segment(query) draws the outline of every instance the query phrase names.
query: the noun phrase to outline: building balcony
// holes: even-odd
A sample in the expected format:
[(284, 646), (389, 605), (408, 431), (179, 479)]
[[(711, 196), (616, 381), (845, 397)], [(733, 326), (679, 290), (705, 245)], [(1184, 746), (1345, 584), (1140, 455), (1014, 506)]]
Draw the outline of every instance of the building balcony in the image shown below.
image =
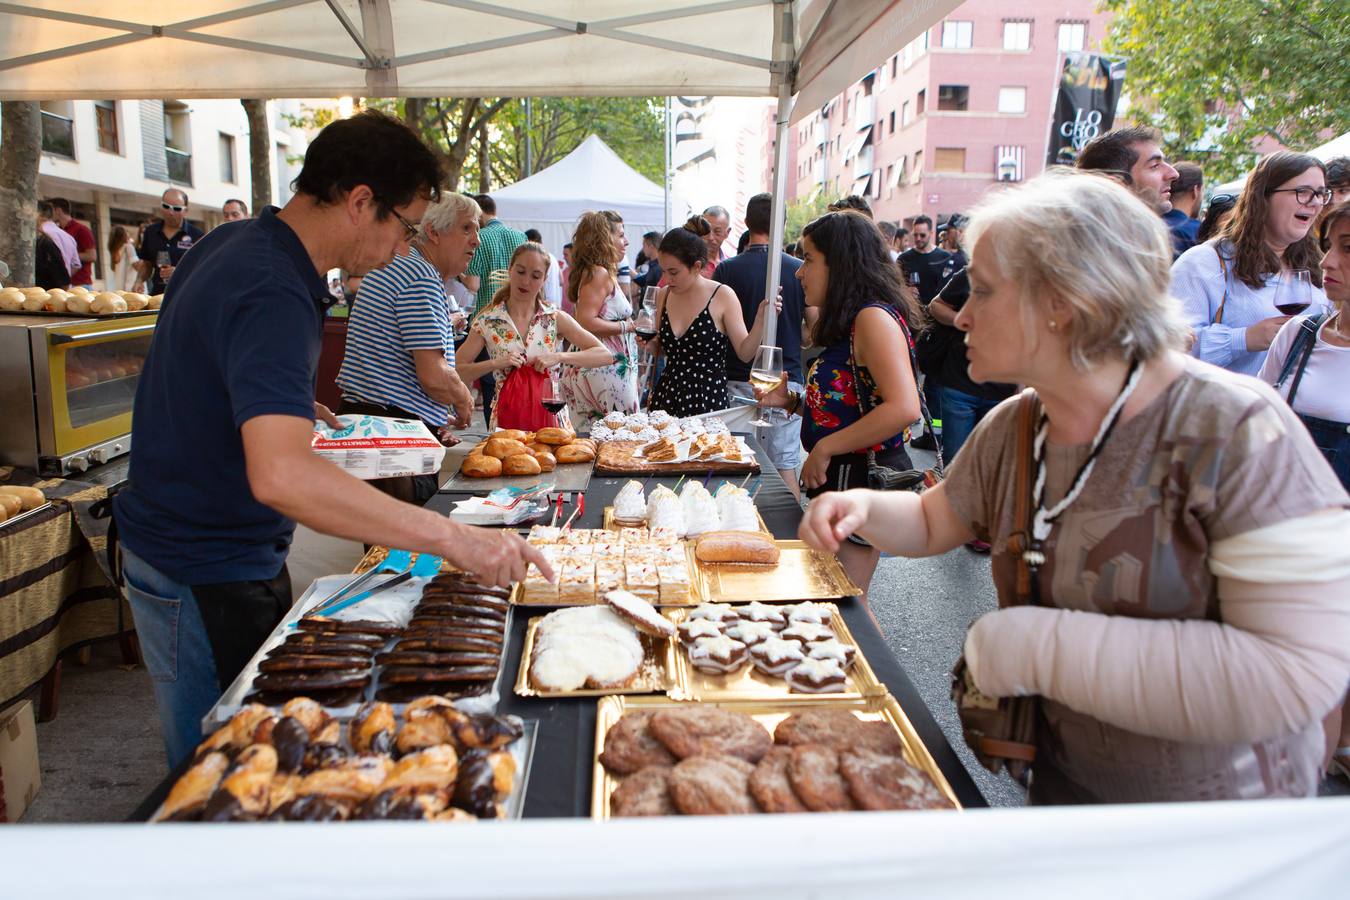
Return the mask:
[(192, 186), (192, 168), (191, 164), (192, 154), (167, 147), (165, 148), (166, 166), (170, 180), (174, 183)]
[(73, 120), (55, 113), (41, 110), (42, 152), (73, 159), (75, 158), (74, 147)]
[(856, 100), (854, 106), (854, 130), (860, 130), (874, 124), (875, 112), (875, 95), (859, 95)]

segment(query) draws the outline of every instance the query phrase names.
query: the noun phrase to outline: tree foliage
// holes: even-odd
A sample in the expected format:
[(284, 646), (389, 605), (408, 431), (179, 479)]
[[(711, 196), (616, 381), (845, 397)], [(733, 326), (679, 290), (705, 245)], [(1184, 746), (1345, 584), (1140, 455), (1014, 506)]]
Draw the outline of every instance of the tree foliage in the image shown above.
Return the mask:
[(824, 191), (817, 189), (807, 196), (790, 203), (785, 214), (784, 242), (791, 243), (799, 240), (802, 229), (813, 220), (825, 214), (829, 203), (835, 198)]
[(1350, 121), (1350, 63), (1350, 4), (1343, 0), (1104, 0), (1103, 6), (1115, 13), (1105, 49), (1129, 59), (1126, 87), (1132, 99), (1131, 118), (1157, 123), (1165, 134), (1167, 149), (1173, 158), (1204, 159), (1210, 179), (1227, 179), (1249, 168), (1256, 155), (1255, 145), (1266, 137), (1293, 149), (1308, 149), (1324, 141), (1327, 130), (1340, 134)]

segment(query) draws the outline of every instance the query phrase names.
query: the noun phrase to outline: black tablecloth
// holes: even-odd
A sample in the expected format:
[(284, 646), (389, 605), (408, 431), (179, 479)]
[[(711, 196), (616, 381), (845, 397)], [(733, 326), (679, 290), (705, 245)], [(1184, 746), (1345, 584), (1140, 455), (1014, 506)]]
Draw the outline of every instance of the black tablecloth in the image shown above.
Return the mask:
[[(514, 610), (510, 638), (505, 657), (499, 712), (539, 721), (538, 736), (526, 792), (525, 817), (589, 817), (597, 706), (596, 698), (550, 699), (517, 696), (514, 691), (527, 625), (535, 611), (518, 607)], [(860, 651), (900, 705), (965, 807), (980, 807), (988, 805), (890, 649), (872, 617), (856, 597), (836, 601)], [(745, 488), (757, 492), (755, 502), (767, 527), (778, 538), (795, 538), (802, 510), (761, 449), (759, 453), (763, 474), (751, 478)], [(574, 523), (574, 527), (601, 528), (604, 510), (627, 479), (595, 476), (586, 491), (585, 510)], [(158, 786), (131, 818), (144, 822), (161, 803), (173, 781), (173, 775)], [(467, 498), (470, 494), (444, 493), (431, 498), (426, 507), (448, 515), (455, 501)], [(651, 477), (649, 488), (662, 483), (673, 486), (678, 476)], [(709, 482), (710, 490), (721, 480), (714, 476)]]

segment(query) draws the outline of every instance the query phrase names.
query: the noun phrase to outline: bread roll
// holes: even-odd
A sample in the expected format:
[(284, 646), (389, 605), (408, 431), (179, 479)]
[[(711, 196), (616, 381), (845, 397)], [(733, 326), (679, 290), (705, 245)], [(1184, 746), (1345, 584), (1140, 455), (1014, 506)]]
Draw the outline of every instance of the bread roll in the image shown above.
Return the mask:
[(536, 475), (542, 473), (541, 464), (527, 451), (507, 457), (502, 460), (502, 474), (507, 476)]
[(93, 297), (87, 292), (76, 293), (72, 291), (66, 302), (67, 311), (73, 313), (84, 315), (90, 314)]
[(595, 451), (585, 444), (577, 442), (558, 447), (555, 452), (555, 456), (559, 464), (584, 463), (593, 461), (595, 457)]
[(527, 432), (515, 429), (504, 429), (494, 432), (490, 437), (493, 439), (514, 440), (523, 442), (524, 444)]
[(548, 445), (559, 446), (567, 444), (573, 441), (575, 437), (573, 433), (565, 429), (558, 427), (546, 427), (536, 432), (536, 441)]
[(503, 467), (501, 460), (493, 457), (476, 454), (472, 454), (465, 458), (460, 471), (467, 477), (482, 478), (495, 477), (501, 475)]
[(764, 534), (748, 532), (710, 532), (698, 538), (695, 550), (696, 558), (703, 562), (724, 563), (777, 564), (780, 553), (779, 548), (772, 538)]
[(23, 308), (28, 311), (42, 311), (46, 309), (51, 297), (47, 291), (39, 289), (35, 290), (25, 289), (24, 293)]
[(532, 453), (536, 455), (541, 452), (546, 452), (551, 454), (555, 449), (553, 446), (537, 442), (527, 442), (527, 449)]
[(487, 441), (483, 451), (484, 455), (501, 459), (520, 454), (528, 453), (525, 444), (516, 439), (498, 438), (492, 438)]
[(6, 289), (0, 292), (0, 310), (9, 311), (22, 311), (25, 297), (22, 293), (16, 290)]
[(22, 509), (22, 501), (16, 496), (9, 494), (0, 494), (0, 522), (8, 518), (18, 514)]
[(542, 472), (551, 472), (556, 468), (557, 462), (556, 457), (550, 452), (546, 450), (533, 451), (532, 454), (539, 464)]
[(126, 302), (115, 293), (105, 291), (96, 295), (90, 305), (90, 312), (100, 315), (109, 314), (118, 311), (118, 304), (125, 312)]
[(16, 497), (21, 501), (23, 511), (34, 509), (46, 503), (46, 497), (40, 489), (28, 486), (8, 485), (0, 485), (0, 494), (8, 495)]
[(164, 294), (151, 295), (148, 299), (147, 309), (156, 310), (161, 308)]
[(145, 294), (133, 292), (126, 292), (123, 297), (129, 311), (138, 311), (147, 308), (149, 301), (149, 297)]
[(69, 289), (69, 294), (90, 295), (92, 298), (92, 294), (85, 286), (74, 286)]

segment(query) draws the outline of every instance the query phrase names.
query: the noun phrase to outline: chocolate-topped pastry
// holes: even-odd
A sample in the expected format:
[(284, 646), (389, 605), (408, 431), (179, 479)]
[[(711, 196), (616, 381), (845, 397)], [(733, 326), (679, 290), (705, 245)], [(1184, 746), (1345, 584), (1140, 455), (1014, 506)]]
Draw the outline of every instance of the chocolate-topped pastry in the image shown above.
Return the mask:
[(387, 639), (385, 636), (350, 632), (322, 631), (306, 631), (293, 632), (287, 636), (280, 646), (289, 647), (321, 647), (339, 649), (354, 648), (352, 647), (373, 649), (383, 646)]
[(254, 687), (261, 691), (282, 691), (294, 693), (303, 693), (310, 690), (333, 690), (364, 687), (370, 681), (371, 673), (368, 668), (359, 668), (326, 671), (304, 672), (280, 672), (260, 673), (254, 680)]
[(684, 760), (676, 765), (669, 776), (668, 787), (673, 804), (682, 813), (689, 815), (749, 814), (759, 811), (749, 791), (748, 780), (755, 767), (741, 758), (723, 755), (699, 755)]
[(487, 693), (491, 686), (491, 681), (456, 681), (451, 682), (396, 684), (382, 684), (377, 688), (376, 695), (377, 699), (393, 703), (405, 703), (431, 693), (445, 697), (461, 698), (479, 696)]
[(611, 796), (611, 814), (615, 817), (663, 816), (679, 813), (670, 797), (668, 783), (673, 767), (667, 764), (648, 765), (624, 779)]
[(805, 644), (813, 643), (830, 639), (835, 637), (833, 630), (827, 626), (806, 622), (794, 622), (780, 632), (780, 636), (785, 639), (795, 640)]
[(835, 659), (807, 659), (802, 661), (786, 673), (785, 677), (791, 690), (795, 692), (815, 694), (843, 692), (846, 687), (846, 675), (842, 666)]
[(415, 633), (398, 641), (394, 648), (395, 651), (462, 652), (474, 652), (486, 654), (501, 654), (501, 644), (490, 640), (477, 637), (465, 637), (434, 633), (424, 634)]
[(629, 712), (621, 717), (605, 734), (604, 748), (598, 760), (610, 771), (622, 775), (627, 775), (652, 766), (672, 766), (677, 759), (650, 731), (651, 712)]
[(857, 650), (853, 645), (843, 643), (836, 639), (833, 638), (807, 644), (807, 657), (814, 659), (834, 659), (846, 670), (852, 666), (856, 658)]
[(446, 666), (432, 667), (410, 666), (388, 666), (382, 670), (380, 678), (382, 683), (393, 684), (465, 681), (491, 681), (496, 677), (498, 670), (494, 664), (487, 666)]
[(695, 620), (706, 619), (726, 625), (739, 619), (740, 615), (731, 605), (722, 603), (703, 603), (690, 610), (686, 618), (688, 620)]
[(772, 745), (766, 730), (754, 719), (747, 715), (718, 707), (700, 704), (660, 710), (652, 716), (650, 726), (653, 734), (674, 754), (681, 759), (700, 754), (725, 754), (739, 757), (750, 762), (758, 762)]
[(436, 630), (459, 629), (468, 629), (503, 634), (505, 630), (504, 620), (470, 616), (419, 616), (414, 614), (405, 629), (405, 633), (410, 630), (420, 629)]
[(499, 661), (499, 655), (493, 654), (457, 653), (453, 652), (441, 653), (430, 651), (395, 650), (376, 655), (376, 662), (386, 666), (432, 666), (436, 667), (469, 665), (470, 666), (495, 666)]
[(807, 623), (825, 625), (831, 624), (832, 618), (832, 611), (827, 605), (806, 601), (801, 603), (785, 607), (785, 613), (789, 625), (796, 623)]
[(749, 658), (747, 645), (724, 635), (713, 637), (698, 638), (688, 649), (688, 653), (691, 665), (698, 670), (718, 674), (726, 674), (740, 669)]
[(275, 651), (259, 662), (259, 672), (312, 671), (342, 669), (357, 669), (368, 666), (371, 660), (369, 655), (342, 656), (304, 653), (279, 653)]
[(786, 625), (787, 619), (783, 606), (765, 604), (757, 601), (735, 607), (742, 620), (767, 623), (776, 629), (780, 629)]
[(787, 769), (790, 782), (794, 792), (804, 805), (815, 812), (846, 811), (856, 808), (847, 784), (840, 772), (839, 754), (831, 747), (815, 744), (805, 744), (792, 749)]
[(482, 593), (501, 598), (509, 598), (511, 589), (488, 585), (467, 579), (463, 575), (452, 573), (442, 573), (431, 580), (424, 589), (434, 592), (463, 593)]
[(342, 633), (349, 632), (389, 636), (398, 634), (402, 627), (391, 623), (366, 620), (342, 620), (321, 615), (310, 615), (300, 619), (297, 624), (300, 629), (315, 631), (325, 631)]
[(719, 622), (708, 619), (687, 619), (679, 624), (678, 628), (681, 638), (688, 644), (702, 638), (722, 636), (723, 632), (723, 627)]
[(752, 621), (744, 619), (729, 626), (726, 631), (727, 636), (746, 644), (752, 647), (776, 635), (775, 630), (771, 623), (764, 621)]
[(245, 697), (245, 702), (262, 704), (268, 706), (281, 706), (290, 700), (302, 695), (316, 701), (326, 707), (333, 708), (347, 706), (358, 702), (364, 697), (365, 685), (361, 684), (348, 688), (322, 690), (311, 687), (288, 689), (261, 690), (256, 688)]
[(795, 666), (805, 658), (805, 652), (799, 642), (776, 637), (770, 637), (751, 648), (751, 655), (756, 669), (768, 675), (780, 676)]
[(505, 598), (492, 594), (481, 592), (469, 593), (424, 591), (420, 603), (435, 603), (489, 607), (504, 610), (509, 607), (509, 601)]
[(839, 771), (848, 785), (853, 798), (860, 808), (869, 810), (942, 809), (951, 808), (951, 804), (925, 773), (911, 765), (898, 755), (881, 754), (861, 748), (842, 751), (839, 756)]
[(515, 762), (509, 753), (501, 751), (470, 750), (459, 760), (459, 769), (451, 802), (457, 807), (465, 810), (480, 818), (502, 818), (505, 814), (500, 802), (510, 793), (514, 780)]
[(419, 603), (415, 610), (415, 615), (419, 617), (468, 618), (502, 621), (506, 620), (506, 611), (498, 608), (465, 604), (453, 604), (427, 603)]
[(404, 637), (420, 636), (429, 637), (437, 636), (454, 638), (455, 637), (470, 638), (489, 642), (500, 647), (504, 639), (503, 631), (475, 625), (464, 624), (452, 621), (441, 625), (431, 625), (423, 624), (405, 629)]

